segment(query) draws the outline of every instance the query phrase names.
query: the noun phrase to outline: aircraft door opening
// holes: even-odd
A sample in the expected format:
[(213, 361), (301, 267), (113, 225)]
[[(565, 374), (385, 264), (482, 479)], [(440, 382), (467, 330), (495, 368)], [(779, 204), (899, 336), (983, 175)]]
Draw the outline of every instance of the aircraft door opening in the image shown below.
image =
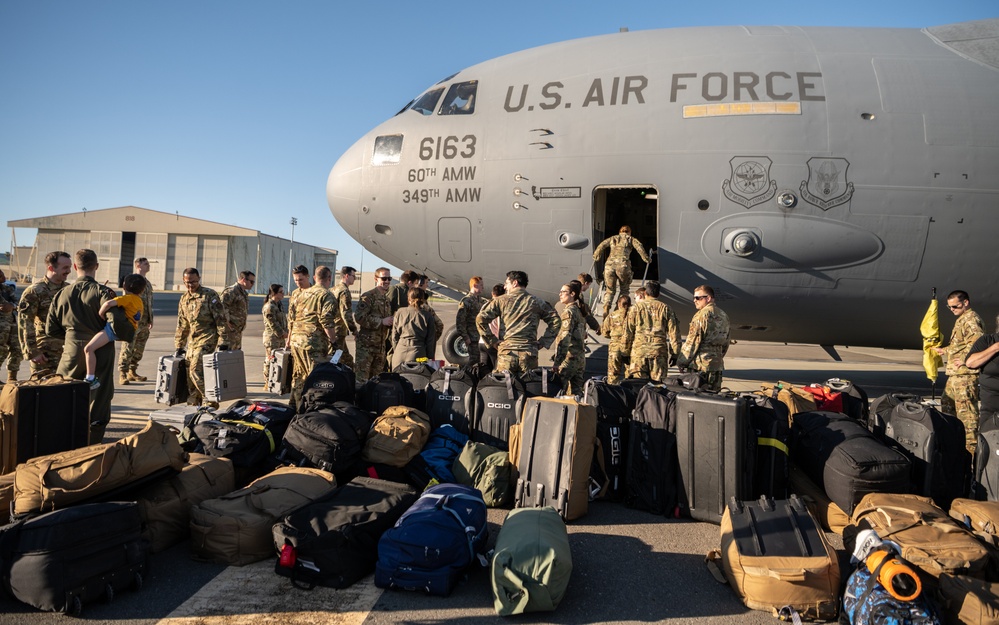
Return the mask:
[[(593, 194), (593, 249), (608, 237), (617, 234), (622, 226), (627, 225), (631, 227), (633, 237), (637, 239), (647, 252), (651, 249), (658, 249), (658, 190), (651, 186), (616, 186), (610, 185), (595, 188)], [(644, 276), (645, 280), (659, 280), (657, 257), (652, 257), (648, 268), (635, 251), (630, 255), (634, 276), (632, 286), (632, 291), (640, 285)], [(593, 269), (602, 274), (602, 263)], [(602, 276), (594, 276), (598, 280), (602, 280)]]

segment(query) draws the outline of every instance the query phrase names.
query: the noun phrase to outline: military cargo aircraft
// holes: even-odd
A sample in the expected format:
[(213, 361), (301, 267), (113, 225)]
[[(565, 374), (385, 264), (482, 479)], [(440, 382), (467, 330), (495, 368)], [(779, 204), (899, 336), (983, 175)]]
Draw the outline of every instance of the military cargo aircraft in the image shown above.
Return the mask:
[(546, 45), (483, 62), (438, 82), (352, 146), (334, 165), (327, 183), (328, 205), (343, 229), (374, 254), (399, 267), (417, 269), (459, 290), (471, 275), (484, 275), (487, 287), (515, 268), (529, 273), (529, 290), (553, 301), (561, 284), (594, 267), (594, 247), (627, 223), (641, 244), (657, 252), (648, 268), (633, 254), (636, 278), (660, 279), (666, 299), (690, 315), (693, 288), (712, 284), (732, 323), (733, 337), (758, 340), (900, 348), (921, 346), (918, 326), (934, 290), (964, 289), (987, 319), (999, 309), (997, 222), (999, 215), (999, 18), (920, 29), (757, 27), (682, 28), (618, 33)]

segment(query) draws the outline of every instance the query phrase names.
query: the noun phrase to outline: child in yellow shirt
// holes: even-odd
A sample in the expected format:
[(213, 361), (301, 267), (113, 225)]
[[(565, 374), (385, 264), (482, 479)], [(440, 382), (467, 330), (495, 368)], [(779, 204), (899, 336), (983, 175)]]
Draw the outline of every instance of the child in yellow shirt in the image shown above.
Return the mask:
[[(144, 291), (146, 282), (144, 277), (138, 274), (131, 274), (125, 277), (123, 283), (125, 294), (108, 301), (103, 304), (99, 311), (99, 315), (103, 317), (112, 307), (119, 307), (123, 309), (128, 319), (136, 330), (143, 311), (143, 303), (139, 295)], [(95, 377), (96, 363), (96, 350), (112, 341), (119, 340), (114, 331), (109, 321), (103, 331), (95, 335), (85, 347), (86, 368), (87, 372), (85, 380), (89, 384), (92, 391), (100, 387), (100, 381)]]

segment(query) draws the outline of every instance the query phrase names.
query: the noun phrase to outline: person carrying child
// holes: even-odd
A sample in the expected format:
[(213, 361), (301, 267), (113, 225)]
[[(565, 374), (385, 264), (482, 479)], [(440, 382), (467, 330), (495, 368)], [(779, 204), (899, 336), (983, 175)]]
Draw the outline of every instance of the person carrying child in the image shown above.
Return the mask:
[[(112, 307), (120, 307), (131, 324), (137, 329), (143, 310), (143, 302), (140, 296), (146, 287), (146, 281), (144, 277), (138, 274), (129, 274), (123, 281), (125, 294), (105, 302), (98, 311), (101, 318), (108, 313)], [(96, 364), (96, 351), (100, 348), (109, 343), (120, 339), (115, 333), (112, 325), (109, 321), (104, 327), (104, 331), (95, 334), (85, 348), (86, 372), (85, 380), (90, 386), (91, 390), (95, 390), (100, 387), (100, 380), (95, 376)]]

